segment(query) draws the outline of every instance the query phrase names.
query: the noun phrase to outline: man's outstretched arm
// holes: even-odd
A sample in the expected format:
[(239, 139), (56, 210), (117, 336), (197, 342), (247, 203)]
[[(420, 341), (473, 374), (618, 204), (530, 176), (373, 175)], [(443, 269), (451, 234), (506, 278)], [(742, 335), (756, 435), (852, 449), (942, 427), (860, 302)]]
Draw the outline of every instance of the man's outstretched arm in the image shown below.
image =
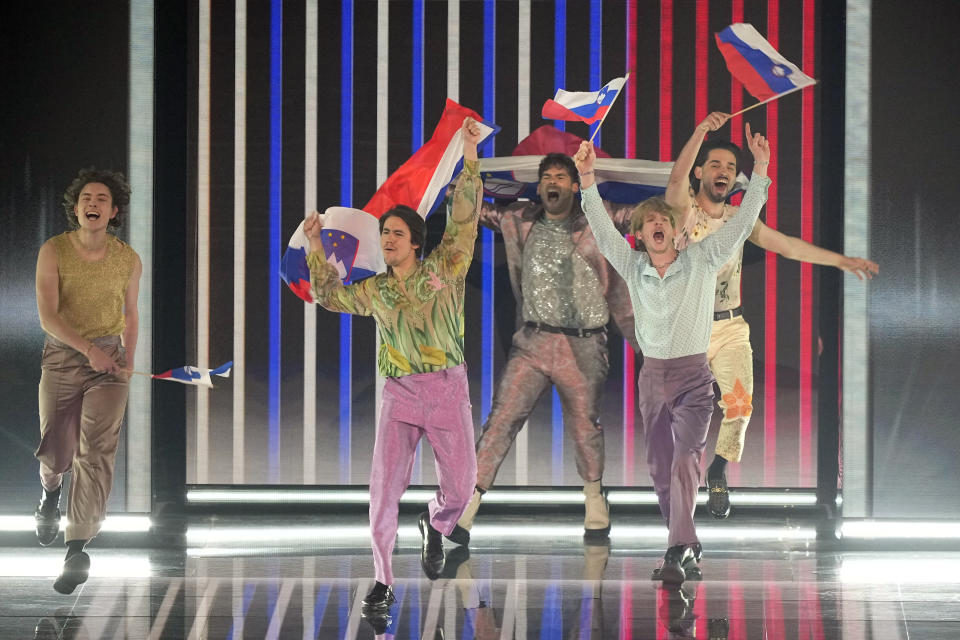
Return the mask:
[(835, 267), (844, 271), (852, 273), (860, 279), (870, 279), (879, 272), (879, 265), (872, 261), (857, 257), (850, 257), (816, 246), (801, 239), (784, 234), (758, 220), (755, 224), (749, 240), (761, 248), (778, 254), (788, 259), (815, 264)]

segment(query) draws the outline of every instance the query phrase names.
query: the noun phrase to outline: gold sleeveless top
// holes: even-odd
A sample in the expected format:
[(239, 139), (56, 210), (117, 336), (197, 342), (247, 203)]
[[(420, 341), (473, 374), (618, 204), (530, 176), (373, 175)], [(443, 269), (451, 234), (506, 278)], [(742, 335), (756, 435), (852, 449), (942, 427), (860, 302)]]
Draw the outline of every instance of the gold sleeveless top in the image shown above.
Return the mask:
[(107, 234), (105, 255), (100, 261), (84, 261), (77, 252), (69, 237), (69, 231), (52, 238), (57, 253), (59, 280), (59, 312), (66, 321), (86, 339), (122, 334), (125, 327), (124, 300), (126, 291), (135, 262), (136, 253), (130, 246), (113, 236)]

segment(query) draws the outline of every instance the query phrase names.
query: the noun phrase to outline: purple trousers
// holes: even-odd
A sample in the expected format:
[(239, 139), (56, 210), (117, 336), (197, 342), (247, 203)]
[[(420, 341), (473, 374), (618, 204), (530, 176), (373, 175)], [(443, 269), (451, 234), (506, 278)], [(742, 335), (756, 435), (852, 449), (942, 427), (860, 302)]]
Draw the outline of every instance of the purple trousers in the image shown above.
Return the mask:
[(409, 484), (418, 443), (424, 435), (433, 449), (439, 489), (428, 505), (431, 525), (446, 536), (451, 533), (473, 493), (477, 474), (472, 413), (465, 364), (440, 371), (387, 378), (383, 390), (380, 421), (375, 443), (370, 481), (370, 502), (369, 513), (376, 580), (390, 586), (394, 580), (391, 561), (398, 525), (399, 500)]
[(713, 411), (713, 378), (705, 353), (671, 359), (645, 358), (639, 376), (639, 407), (643, 420), (648, 464), (661, 512), (669, 528), (668, 546), (699, 543), (694, 524), (694, 513), (700, 480), (700, 463)]

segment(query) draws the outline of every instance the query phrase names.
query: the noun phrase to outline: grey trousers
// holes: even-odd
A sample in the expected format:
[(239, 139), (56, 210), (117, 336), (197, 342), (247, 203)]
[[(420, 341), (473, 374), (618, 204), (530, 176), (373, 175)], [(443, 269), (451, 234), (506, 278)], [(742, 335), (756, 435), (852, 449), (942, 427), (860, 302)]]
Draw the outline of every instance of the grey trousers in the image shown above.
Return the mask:
[(541, 396), (552, 384), (556, 386), (562, 405), (565, 430), (573, 443), (577, 471), (585, 483), (601, 480), (605, 463), (604, 440), (599, 414), (603, 388), (609, 368), (606, 332), (582, 338), (538, 331), (530, 327), (523, 327), (515, 333), (509, 358), (493, 399), (491, 410), (476, 446), (478, 471), (477, 486), (486, 490), (492, 486), (499, 469), (522, 427)]
[(645, 358), (638, 380), (639, 406), (643, 421), (648, 464), (661, 512), (669, 528), (668, 546), (699, 543), (694, 524), (694, 513), (700, 480), (700, 459), (706, 443), (706, 439), (713, 411), (713, 387), (714, 379), (707, 362), (706, 353), (671, 359)]
[[(61, 485), (63, 473), (72, 470), (67, 516), (69, 520), (65, 533), (65, 541), (93, 538), (98, 534), (105, 518), (107, 501), (112, 488), (115, 457), (127, 399), (128, 384), (125, 378), (93, 371), (84, 355), (60, 341), (48, 337), (44, 346), (39, 391), (39, 410), (41, 441), (35, 455), (40, 463), (41, 483), (46, 490), (53, 490)], [(119, 335), (93, 339), (95, 344), (107, 354), (115, 357), (123, 350)], [(122, 352), (119, 361), (126, 362)]]

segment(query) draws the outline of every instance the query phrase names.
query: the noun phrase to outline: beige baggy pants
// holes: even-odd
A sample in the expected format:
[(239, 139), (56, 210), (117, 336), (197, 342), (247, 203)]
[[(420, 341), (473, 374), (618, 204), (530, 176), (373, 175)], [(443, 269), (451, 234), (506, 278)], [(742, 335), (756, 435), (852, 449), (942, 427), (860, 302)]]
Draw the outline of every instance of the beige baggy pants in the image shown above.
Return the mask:
[[(39, 410), (41, 441), (35, 455), (40, 462), (41, 482), (45, 490), (53, 490), (60, 486), (64, 472), (72, 470), (73, 474), (69, 495), (65, 541), (91, 539), (98, 534), (105, 516), (108, 498), (112, 488), (115, 456), (127, 399), (128, 383), (123, 377), (93, 371), (85, 355), (48, 335), (43, 351), (39, 389)], [(109, 336), (92, 340), (101, 350), (125, 363), (125, 355), (119, 336)]]
[(717, 320), (713, 322), (707, 357), (712, 372), (717, 382), (721, 395), (719, 405), (724, 413), (718, 435), (715, 452), (730, 462), (740, 462), (743, 450), (746, 432), (752, 410), (753, 378), (753, 357), (749, 334), (749, 326), (741, 315), (730, 319)]

